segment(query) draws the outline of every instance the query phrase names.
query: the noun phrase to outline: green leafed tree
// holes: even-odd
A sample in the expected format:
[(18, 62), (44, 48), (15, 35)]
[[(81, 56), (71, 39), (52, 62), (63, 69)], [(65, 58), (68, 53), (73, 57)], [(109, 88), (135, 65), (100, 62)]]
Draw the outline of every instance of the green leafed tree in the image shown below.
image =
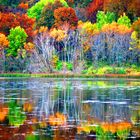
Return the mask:
[[(28, 16), (32, 18), (36, 18), (38, 21), (40, 19), (41, 13), (44, 7), (47, 5), (51, 3), (54, 4), (55, 2), (55, 0), (41, 0), (38, 2), (33, 6), (29, 9), (28, 10)], [(68, 5), (66, 1), (64, 0), (60, 0), (60, 2), (61, 2), (63, 6), (68, 7)]]
[(117, 22), (118, 24), (127, 26), (128, 27), (132, 26), (131, 25), (131, 21), (128, 17), (128, 15), (127, 17), (124, 13), (122, 17), (121, 15)]
[(16, 57), (18, 54), (18, 50), (22, 48), (23, 48), (24, 44), (25, 43), (28, 36), (25, 31), (24, 29), (19, 26), (14, 28), (13, 27), (10, 31), (10, 34), (8, 35), (8, 39), (10, 43), (9, 42), (9, 47), (7, 49), (7, 54), (8, 56), (12, 56)]
[(97, 16), (97, 25), (99, 29), (101, 29), (103, 25), (110, 23), (111, 23), (116, 20), (116, 16), (115, 13), (111, 12), (108, 12), (106, 13), (102, 11), (98, 11)]

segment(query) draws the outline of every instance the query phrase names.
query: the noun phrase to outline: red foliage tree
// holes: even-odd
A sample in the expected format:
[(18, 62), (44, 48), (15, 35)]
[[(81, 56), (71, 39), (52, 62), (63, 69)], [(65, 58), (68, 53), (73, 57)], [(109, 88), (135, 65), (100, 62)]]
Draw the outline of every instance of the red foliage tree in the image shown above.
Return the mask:
[(0, 32), (5, 34), (8, 35), (10, 29), (19, 25), (19, 23), (16, 19), (15, 15), (12, 13), (0, 13)]
[(33, 28), (34, 28), (35, 20), (31, 18), (29, 18), (26, 14), (22, 14), (16, 13), (18, 14), (8, 13), (0, 13), (0, 32), (6, 34), (4, 35), (8, 35), (11, 28), (13, 28), (17, 26), (19, 26), (25, 29), (25, 30), (28, 35), (28, 41), (32, 41), (32, 38), (34, 34), (32, 33), (34, 33)]
[(70, 28), (76, 28), (77, 27), (78, 19), (76, 15), (75, 10), (72, 8), (61, 7), (61, 8), (56, 9), (54, 12), (55, 22), (55, 26), (58, 27), (59, 27), (65, 24), (69, 24), (70, 26)]
[(32, 41), (34, 34), (34, 29), (35, 19), (30, 18), (25, 14), (19, 15), (21, 14), (16, 14), (16, 18), (18, 22), (19, 20), (19, 25), (23, 28), (24, 28), (28, 36), (28, 39), (27, 40), (32, 42)]

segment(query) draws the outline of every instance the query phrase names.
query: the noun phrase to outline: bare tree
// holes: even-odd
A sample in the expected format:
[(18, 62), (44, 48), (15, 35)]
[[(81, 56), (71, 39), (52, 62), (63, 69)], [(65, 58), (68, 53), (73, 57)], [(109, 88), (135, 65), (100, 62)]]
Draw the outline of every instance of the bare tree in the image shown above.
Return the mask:
[(47, 68), (47, 70), (51, 73), (53, 72), (53, 68), (52, 67), (51, 62), (53, 55), (53, 54), (55, 50), (53, 46), (50, 44), (54, 44), (51, 42), (53, 41), (50, 36), (48, 30), (46, 28), (42, 27), (44, 29), (40, 29), (40, 30), (37, 34), (34, 39), (35, 49), (33, 54), (32, 61), (35, 61), (35, 59), (37, 60), (39, 65), (41, 65), (42, 68)]

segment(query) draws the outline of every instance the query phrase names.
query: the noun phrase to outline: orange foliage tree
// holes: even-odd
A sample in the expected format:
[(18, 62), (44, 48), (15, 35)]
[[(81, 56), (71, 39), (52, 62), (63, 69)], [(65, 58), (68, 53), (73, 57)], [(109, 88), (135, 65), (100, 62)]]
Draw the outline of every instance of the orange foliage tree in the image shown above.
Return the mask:
[(2, 50), (9, 45), (9, 41), (8, 41), (6, 36), (4, 34), (0, 33), (0, 52)]
[(132, 29), (124, 25), (119, 25), (118, 23), (114, 22), (110, 23), (112, 24), (105, 24), (102, 28), (102, 32), (107, 33), (107, 34), (114, 33), (122, 35), (128, 34), (132, 32)]
[(76, 15), (75, 10), (72, 8), (61, 7), (61, 8), (56, 9), (54, 12), (55, 22), (55, 26), (58, 27), (59, 27), (65, 24), (69, 24), (72, 29), (77, 27), (78, 19)]

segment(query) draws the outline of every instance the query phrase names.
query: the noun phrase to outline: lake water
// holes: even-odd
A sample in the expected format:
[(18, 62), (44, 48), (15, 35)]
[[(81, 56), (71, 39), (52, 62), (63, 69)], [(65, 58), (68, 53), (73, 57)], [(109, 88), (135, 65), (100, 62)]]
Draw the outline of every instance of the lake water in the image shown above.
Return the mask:
[(0, 82), (0, 140), (96, 140), (103, 140), (136, 139), (140, 139), (140, 80), (131, 79), (133, 80), (127, 79), (49, 79), (45, 78), (39, 79), (32, 78), (28, 79), (24, 78), (18, 78), (2, 79), (1, 77)]

